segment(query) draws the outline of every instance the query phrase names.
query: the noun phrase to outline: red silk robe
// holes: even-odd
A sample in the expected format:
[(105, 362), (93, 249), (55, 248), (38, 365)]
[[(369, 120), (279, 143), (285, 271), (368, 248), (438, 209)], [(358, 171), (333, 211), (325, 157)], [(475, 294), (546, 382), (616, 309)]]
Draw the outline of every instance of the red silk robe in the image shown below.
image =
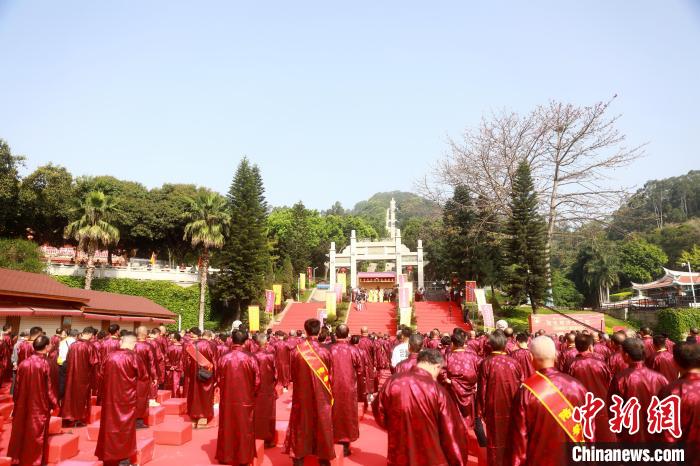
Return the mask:
[[(216, 459), (219, 464), (239, 465), (252, 463), (256, 456), (255, 441), (255, 425), (254, 416), (256, 395), (261, 387), (260, 371), (255, 357), (242, 349), (240, 345), (234, 345), (232, 351), (222, 357), (216, 374), (221, 393)], [(205, 345), (200, 345), (205, 341), (199, 340), (200, 351), (206, 349)]]
[(520, 348), (508, 354), (513, 358), (519, 363), (523, 377), (523, 380), (529, 378), (535, 371), (532, 363), (533, 359), (532, 353), (528, 349)]
[(416, 353), (409, 353), (408, 358), (402, 361), (396, 365), (395, 370), (395, 374), (409, 371), (416, 367), (418, 354)]
[(260, 387), (255, 400), (255, 438), (262, 439), (268, 442), (273, 442), (276, 429), (276, 407), (277, 391), (276, 392), (277, 372), (275, 363), (276, 359), (274, 348), (268, 344), (266, 347), (260, 349), (254, 356), (258, 364), (260, 376)]
[(64, 420), (81, 422), (87, 424), (90, 412), (91, 389), (95, 379), (99, 362), (99, 357), (96, 349), (91, 342), (83, 340), (76, 340), (69, 348), (66, 362), (67, 366), (65, 395), (61, 412), (61, 416)]
[(278, 340), (275, 344), (275, 356), (276, 360), (275, 362), (279, 384), (283, 387), (287, 388), (290, 382), (291, 377), (290, 368), (290, 348), (286, 341)]
[(679, 375), (679, 369), (673, 358), (672, 353), (665, 349), (656, 352), (651, 368), (665, 376), (668, 381), (671, 382), (677, 379)]
[(245, 341), (245, 342), (243, 347), (245, 351), (247, 351), (251, 353), (256, 353), (259, 349), (259, 345), (254, 339), (250, 338)]
[[(150, 339), (146, 341), (150, 344), (153, 350), (156, 372), (157, 380), (158, 384), (164, 383), (165, 379), (165, 355), (162, 351), (162, 348), (159, 341), (156, 339)], [(153, 394), (154, 399), (157, 392), (157, 386), (156, 388), (156, 393)]]
[(625, 361), (621, 348), (616, 351), (612, 352), (610, 357), (608, 360), (608, 365), (610, 369), (611, 375), (614, 376), (628, 368), (628, 365)]
[(440, 339), (439, 337), (437, 338), (432, 338), (426, 341), (425, 346), (428, 349), (439, 349), (440, 345)]
[(148, 380), (148, 375), (141, 360), (132, 350), (119, 349), (110, 353), (103, 363), (103, 384), (102, 388), (103, 402), (101, 410), (100, 426), (95, 454), (101, 461), (118, 461), (129, 458), (134, 462), (136, 451), (137, 387), (139, 380)]
[(363, 363), (365, 369), (364, 384), (365, 392), (360, 395), (365, 397), (367, 394), (376, 393), (375, 379), (376, 377), (376, 366), (377, 368), (374, 346), (371, 339), (366, 336), (361, 336), (357, 346), (364, 352)]
[(146, 419), (148, 416), (148, 400), (155, 398), (153, 390), (158, 388), (154, 385), (157, 380), (157, 374), (153, 352), (153, 348), (145, 341), (137, 341), (133, 351), (138, 356), (148, 377), (148, 381), (144, 378), (139, 380), (137, 388), (137, 419)]
[(105, 361), (108, 355), (120, 348), (120, 338), (112, 336), (108, 336), (103, 339), (100, 349), (101, 349), (101, 357), (102, 361)]
[[(516, 394), (513, 404), (513, 415), (511, 421), (511, 442), (505, 464), (516, 466), (558, 466), (568, 464), (566, 444), (569, 438), (544, 405), (525, 387), (521, 386)], [(539, 371), (549, 378), (552, 382), (574, 407), (584, 404), (586, 391), (585, 387), (577, 380), (552, 368), (547, 368)]]
[(560, 354), (557, 363), (558, 370), (561, 372), (568, 373), (569, 366), (574, 359), (578, 355), (578, 350), (574, 347), (566, 347)]
[(12, 419), (12, 430), (7, 454), (21, 465), (39, 465), (46, 464), (48, 449), (48, 428), (52, 409), (58, 406), (52, 380), (50, 376), (50, 366), (47, 357), (41, 354), (33, 354), (22, 362), (18, 367), (13, 397), (14, 403), (14, 415)]
[(640, 404), (639, 429), (636, 434), (630, 435), (627, 429), (623, 427), (621, 433), (616, 435), (619, 442), (639, 443), (657, 440), (656, 436), (648, 433), (648, 426), (646, 412), (651, 400), (652, 396), (657, 395), (668, 382), (663, 375), (646, 367), (643, 361), (631, 363), (628, 368), (613, 377), (608, 394), (608, 399), (606, 405), (608, 409), (612, 404), (612, 395), (619, 395), (625, 402), (632, 397), (636, 397)]
[(481, 342), (477, 339), (471, 339), (467, 341), (467, 346), (472, 349), (475, 353), (481, 357), (483, 353)]
[(506, 343), (505, 352), (509, 355), (515, 351), (519, 349), (519, 347), (516, 341), (512, 338), (508, 338)]
[[(472, 426), (474, 417), (475, 407), (475, 398), (477, 387), (480, 359), (477, 354), (470, 350), (466, 350), (463, 348), (457, 348), (450, 353), (447, 359), (444, 370), (439, 379), (442, 382), (458, 408), (461, 414), (467, 421), (467, 426)], [(448, 379), (451, 383), (446, 383)]]
[(641, 338), (644, 346), (645, 359), (644, 360), (645, 365), (649, 368), (651, 368), (653, 363), (654, 357), (656, 353), (656, 350), (653, 344), (653, 337), (648, 335)]
[(610, 357), (612, 353), (612, 352), (607, 345), (602, 341), (597, 342), (593, 347), (593, 352), (594, 352), (601, 355), (604, 359), (606, 362)]
[(216, 378), (217, 350), (215, 343), (209, 340), (196, 340), (193, 343), (200, 354), (206, 358), (212, 365), (214, 376), (207, 381), (200, 380), (197, 376), (198, 370), (198, 366), (195, 360), (188, 354), (183, 355), (186, 374), (186, 382), (188, 383), (187, 394), (187, 410), (189, 417), (193, 420), (204, 418), (210, 421), (214, 416), (213, 404)]
[(19, 366), (20, 363), (34, 353), (33, 346), (33, 342), (28, 340), (23, 340), (20, 344), (18, 348), (18, 352), (17, 365)]
[(482, 363), (479, 370), (479, 380), (477, 402), (477, 414), (484, 419), (487, 432), (487, 456), (489, 466), (505, 466), (505, 452), (510, 440), (511, 406), (515, 395), (523, 379), (519, 363), (512, 358), (499, 351), (493, 351)]
[[(607, 398), (607, 394), (612, 376), (607, 364), (594, 357), (593, 353), (588, 352), (584, 353), (579, 353), (570, 366), (568, 374), (575, 378), (590, 392), (605, 402)], [(600, 442), (616, 442), (616, 435), (610, 431), (608, 422), (609, 418), (607, 409), (601, 409), (597, 414), (595, 418), (595, 441)]]
[(330, 352), (332, 372), (331, 377), (334, 402), (332, 409), (333, 437), (335, 443), (352, 442), (359, 438), (358, 402), (357, 383), (358, 375), (361, 375), (364, 368), (360, 350), (345, 340), (339, 340), (334, 344), (330, 346)]
[(686, 453), (686, 460), (691, 459), (700, 463), (700, 373), (687, 373), (669, 384), (660, 391), (659, 398), (662, 399), (670, 395), (676, 395), (681, 399), (680, 408), (681, 437), (676, 440), (668, 430), (663, 431), (663, 441), (670, 443), (680, 443), (685, 445)]
[(182, 387), (180, 382), (182, 378), (183, 368), (183, 346), (179, 343), (175, 344), (172, 344), (168, 349), (166, 357), (166, 379), (165, 388), (171, 390), (173, 398), (178, 398), (182, 397)]
[(467, 439), (466, 428), (457, 409), (450, 396), (440, 384), (435, 381), (427, 371), (417, 367), (409, 371), (395, 374), (386, 383), (372, 405), (374, 416), (378, 424), (386, 430), (388, 435), (387, 466), (420, 466), (424, 465), (439, 466), (461, 466), (467, 464)]
[[(293, 388), (292, 405), (286, 439), (284, 445), (283, 452), (294, 458), (302, 458), (310, 455), (314, 455), (323, 460), (330, 460), (335, 458), (333, 438), (331, 399), (329, 393), (301, 355), (295, 348), (291, 356), (292, 361), (291, 368)], [(323, 362), (332, 375), (331, 357), (329, 352), (316, 339), (308, 339), (317, 355)]]

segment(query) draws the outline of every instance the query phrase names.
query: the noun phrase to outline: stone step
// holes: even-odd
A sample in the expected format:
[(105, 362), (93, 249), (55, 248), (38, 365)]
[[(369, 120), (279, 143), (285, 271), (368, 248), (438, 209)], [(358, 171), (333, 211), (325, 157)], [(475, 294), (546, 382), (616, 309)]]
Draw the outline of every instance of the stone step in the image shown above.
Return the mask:
[(99, 433), (100, 426), (100, 422), (98, 421), (88, 425), (86, 431), (88, 440), (93, 441), (97, 441)]
[(79, 450), (79, 436), (72, 434), (58, 434), (60, 435), (48, 436), (48, 448), (47, 463), (57, 463), (72, 458), (78, 454)]
[(133, 464), (142, 465), (150, 462), (153, 458), (155, 447), (155, 443), (152, 437), (137, 439), (137, 451), (136, 456), (130, 459)]
[(63, 433), (62, 432), (62, 418), (54, 416), (51, 416), (49, 424), (49, 432), (48, 430), (49, 435), (54, 435)]
[(172, 398), (165, 401), (160, 405), (165, 409), (165, 415), (176, 415), (185, 414), (187, 411), (187, 400), (184, 398)]
[(188, 422), (173, 420), (168, 420), (168, 421), (155, 426), (152, 428), (153, 434), (153, 439), (157, 445), (182, 445), (192, 440), (192, 424)]
[(172, 398), (172, 394), (170, 390), (158, 390), (156, 397), (156, 402), (161, 403)]
[(92, 423), (97, 422), (100, 420), (101, 412), (101, 406), (91, 406), (90, 409), (90, 414), (88, 419), (88, 423)]
[(148, 426), (155, 426), (164, 422), (165, 420), (165, 409), (161, 406), (154, 407), (149, 407), (148, 417), (145, 421)]

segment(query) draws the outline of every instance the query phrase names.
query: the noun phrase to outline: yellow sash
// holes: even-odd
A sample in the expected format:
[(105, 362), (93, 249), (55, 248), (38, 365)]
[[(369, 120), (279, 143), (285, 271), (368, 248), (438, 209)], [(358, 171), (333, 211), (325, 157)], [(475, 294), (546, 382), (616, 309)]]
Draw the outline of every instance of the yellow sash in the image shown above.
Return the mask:
[(581, 424), (574, 421), (572, 416), (574, 408), (570, 402), (553, 383), (550, 379), (540, 372), (536, 372), (522, 383), (540, 402), (573, 442), (585, 442)]
[(297, 349), (304, 360), (329, 394), (331, 405), (334, 403), (328, 368), (315, 351), (309, 341), (304, 341), (297, 346)]

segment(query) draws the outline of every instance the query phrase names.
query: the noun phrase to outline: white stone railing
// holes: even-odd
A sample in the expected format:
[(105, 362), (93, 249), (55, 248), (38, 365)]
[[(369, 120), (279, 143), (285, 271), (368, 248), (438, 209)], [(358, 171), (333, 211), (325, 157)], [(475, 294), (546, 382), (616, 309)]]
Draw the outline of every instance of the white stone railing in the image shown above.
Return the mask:
[[(190, 267), (183, 269), (170, 269), (166, 268), (128, 265), (120, 267), (102, 266), (95, 266), (94, 278), (126, 278), (140, 280), (150, 280), (169, 281), (181, 284), (194, 284), (199, 282), (199, 273)], [(86, 267), (77, 265), (47, 264), (47, 272), (52, 275), (63, 276), (84, 276), (86, 271)], [(219, 269), (210, 269), (210, 272), (215, 272)]]

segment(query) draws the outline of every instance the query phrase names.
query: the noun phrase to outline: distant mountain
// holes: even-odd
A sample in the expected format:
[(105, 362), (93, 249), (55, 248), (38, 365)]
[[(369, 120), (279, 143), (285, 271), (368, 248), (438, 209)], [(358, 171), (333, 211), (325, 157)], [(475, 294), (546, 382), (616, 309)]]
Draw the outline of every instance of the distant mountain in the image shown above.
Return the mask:
[(400, 191), (386, 192), (376, 193), (367, 200), (358, 202), (351, 211), (351, 214), (365, 218), (381, 235), (385, 234), (385, 228), (386, 210), (389, 206), (391, 199), (394, 198), (397, 206), (397, 219), (399, 228), (403, 228), (409, 219), (417, 217), (420, 218), (431, 218), (441, 215), (441, 209), (439, 205), (431, 201), (413, 193)]

